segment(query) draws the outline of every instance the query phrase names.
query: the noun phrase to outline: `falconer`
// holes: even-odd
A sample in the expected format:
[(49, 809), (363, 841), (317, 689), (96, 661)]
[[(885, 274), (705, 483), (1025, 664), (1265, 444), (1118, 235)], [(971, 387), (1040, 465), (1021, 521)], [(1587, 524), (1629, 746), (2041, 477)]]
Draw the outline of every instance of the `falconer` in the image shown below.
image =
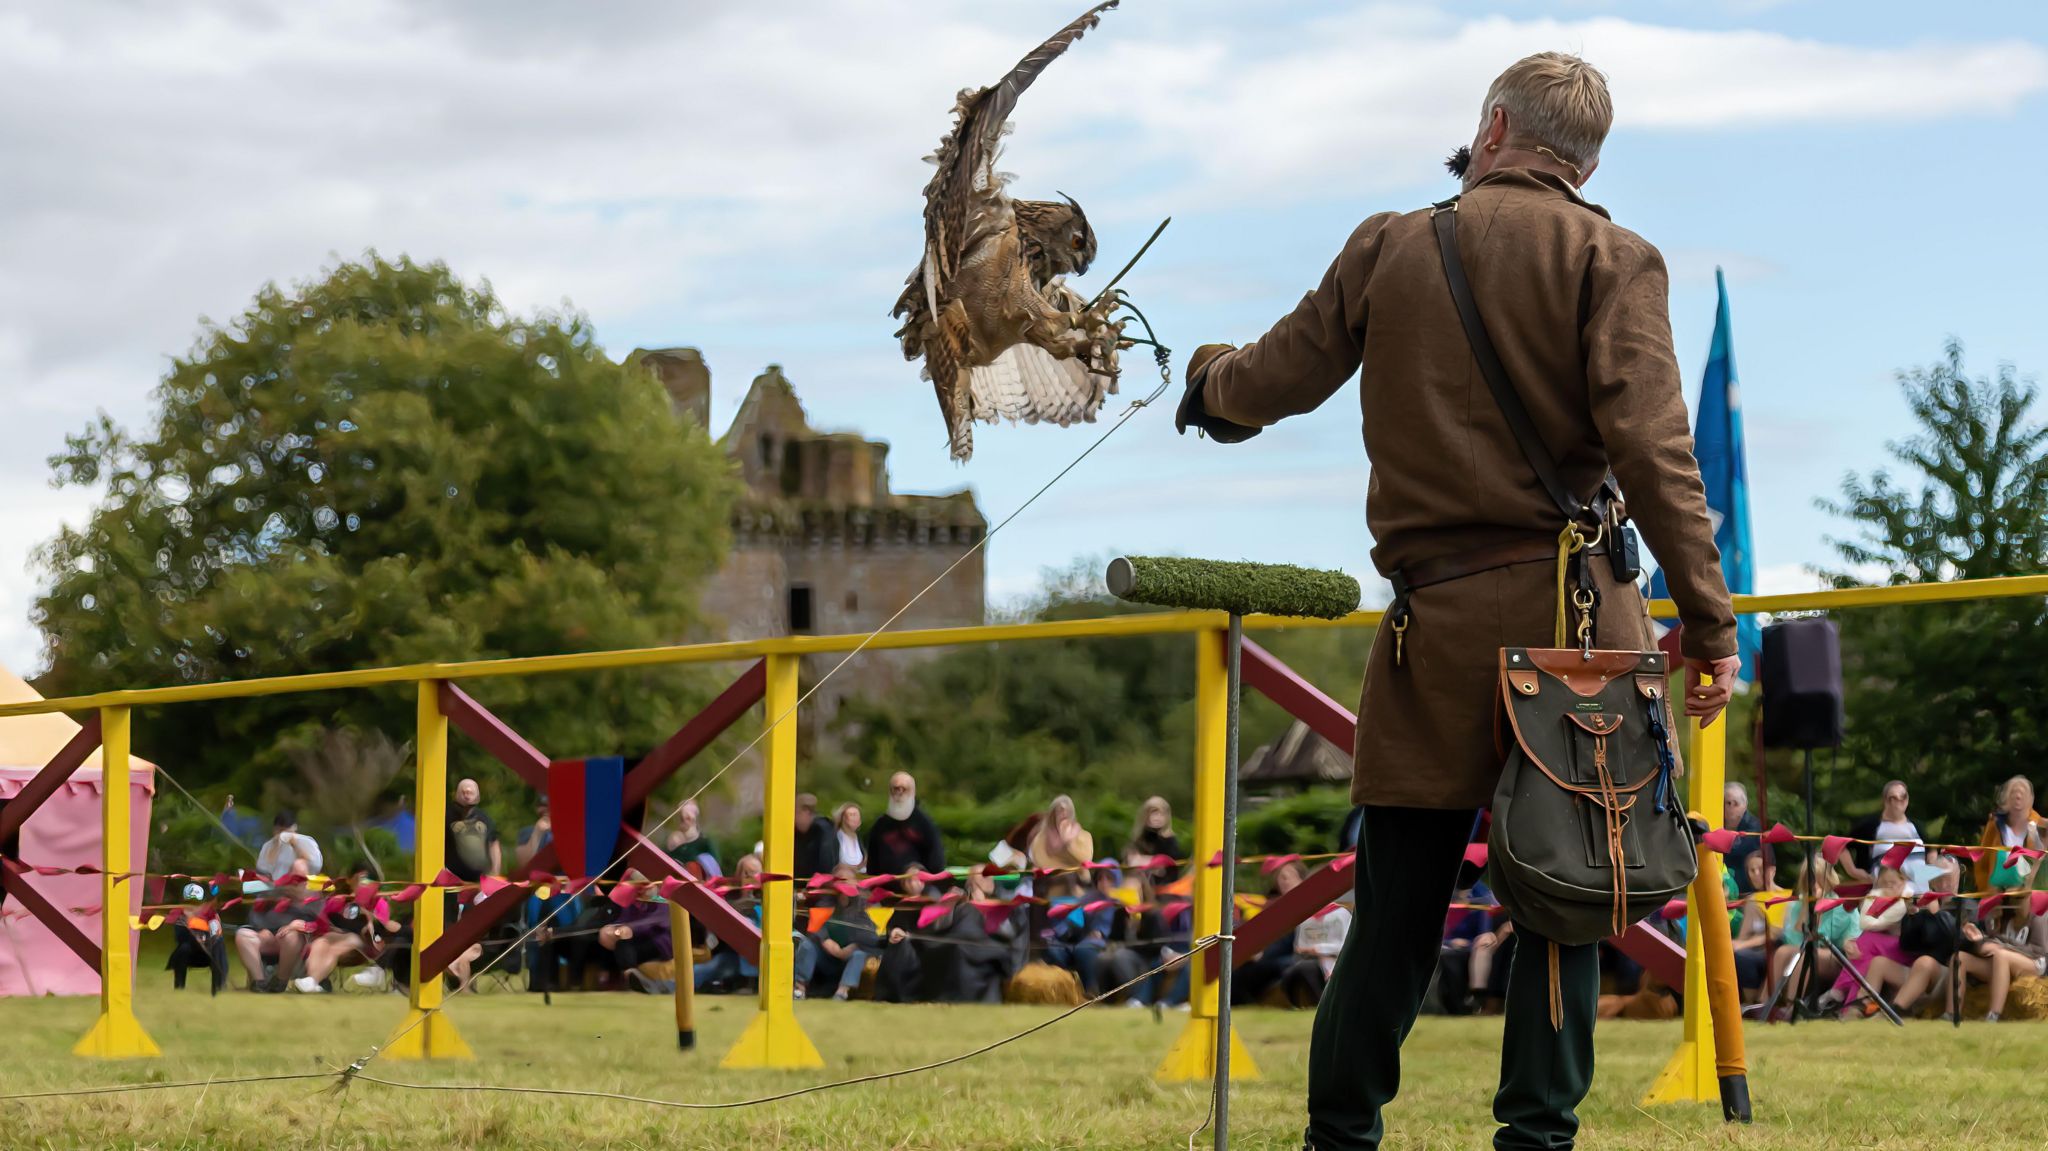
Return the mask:
[[(1322, 998), (1310, 1051), (1307, 1146), (1323, 1151), (1376, 1147), (1383, 1133), (1381, 1109), (1397, 1092), (1400, 1052), (1436, 963), (1443, 922), (1477, 808), (1489, 803), (1503, 764), (1492, 735), (1497, 650), (1504, 646), (1553, 647), (1560, 512), (1487, 385), (1450, 290), (1431, 209), (1371, 216), (1350, 235), (1318, 287), (1255, 344), (1198, 348), (1176, 424), (1237, 444), (1278, 420), (1314, 411), (1360, 368), (1363, 438), (1371, 466), (1366, 503), (1375, 566), (1398, 590), (1371, 650), (1359, 713), (1353, 800), (1363, 806), (1354, 929)], [(1709, 720), (1724, 707), (1737, 666), (1735, 625), (1691, 444), (1669, 327), (1666, 266), (1657, 250), (1582, 196), (1613, 118), (1605, 77), (1580, 58), (1548, 52), (1515, 62), (1487, 90), (1474, 142), (1453, 161), (1465, 189), (1455, 208), (1455, 246), (1493, 345), (1562, 483), (1590, 504), (1611, 473), (1667, 577), (1683, 626), (1687, 714)], [(1598, 945), (1559, 947), (1562, 1023), (1553, 1027), (1543, 939), (1524, 940), (1511, 965), (1499, 1088), (1494, 1100), (1497, 1148), (1569, 1148), (1592, 1076)], [(1624, 515), (1619, 499), (1603, 499), (1604, 520), (1582, 524), (1592, 547), (1576, 556), (1598, 593), (1596, 647), (1650, 651), (1653, 642), (1640, 593), (1606, 553)]]

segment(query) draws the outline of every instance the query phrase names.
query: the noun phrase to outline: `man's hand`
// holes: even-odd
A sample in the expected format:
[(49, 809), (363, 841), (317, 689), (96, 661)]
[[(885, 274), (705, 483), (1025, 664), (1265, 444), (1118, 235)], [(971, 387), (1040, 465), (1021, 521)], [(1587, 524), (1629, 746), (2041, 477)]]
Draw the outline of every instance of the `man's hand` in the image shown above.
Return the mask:
[[(1698, 719), (1703, 727), (1710, 726), (1728, 704), (1741, 664), (1739, 654), (1713, 659), (1686, 657), (1685, 713), (1690, 717)], [(1703, 676), (1711, 676), (1712, 683), (1702, 683)]]
[(899, 927), (891, 929), (888, 941), (891, 946), (901, 943), (908, 938), (906, 931)]
[(542, 834), (547, 833), (551, 830), (551, 819), (545, 815), (537, 817), (534, 827), (534, 832), (536, 837)]

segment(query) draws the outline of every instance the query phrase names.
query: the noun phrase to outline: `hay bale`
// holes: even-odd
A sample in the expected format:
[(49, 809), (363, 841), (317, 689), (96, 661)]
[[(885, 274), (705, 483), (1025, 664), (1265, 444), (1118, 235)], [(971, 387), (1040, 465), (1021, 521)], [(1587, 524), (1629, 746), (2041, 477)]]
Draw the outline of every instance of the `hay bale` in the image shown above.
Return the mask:
[(2048, 978), (2028, 977), (2014, 981), (2008, 995), (2007, 1009), (2002, 1018), (2017, 1020), (2039, 1020), (2048, 1019)]
[(1005, 1002), (1015, 1004), (1077, 1006), (1084, 1001), (1078, 980), (1072, 972), (1043, 962), (1034, 961), (1028, 964), (1013, 977), (1005, 991)]

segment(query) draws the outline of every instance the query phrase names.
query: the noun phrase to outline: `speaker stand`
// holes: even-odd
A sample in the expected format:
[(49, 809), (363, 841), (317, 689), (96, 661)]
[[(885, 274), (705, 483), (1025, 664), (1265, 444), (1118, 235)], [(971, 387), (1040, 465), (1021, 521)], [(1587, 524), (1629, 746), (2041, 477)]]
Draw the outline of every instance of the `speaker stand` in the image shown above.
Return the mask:
[[(1802, 904), (1804, 938), (1795, 973), (1783, 982), (1787, 985), (1796, 984), (1797, 992), (1788, 1021), (1796, 1022), (1807, 1003), (1811, 1001), (1812, 983), (1819, 947), (1824, 945), (1836, 960), (1895, 1026), (1903, 1027), (1903, 1021), (1896, 1009), (1852, 962), (1837, 944), (1822, 935), (1816, 905), (1816, 889), (1812, 880), (1806, 880), (1806, 894)], [(1805, 819), (1807, 839), (1803, 841), (1806, 876), (1817, 876), (1817, 848), (1812, 839), (1816, 828), (1813, 748), (1803, 748)], [(1775, 1005), (1775, 995), (1770, 1000)]]

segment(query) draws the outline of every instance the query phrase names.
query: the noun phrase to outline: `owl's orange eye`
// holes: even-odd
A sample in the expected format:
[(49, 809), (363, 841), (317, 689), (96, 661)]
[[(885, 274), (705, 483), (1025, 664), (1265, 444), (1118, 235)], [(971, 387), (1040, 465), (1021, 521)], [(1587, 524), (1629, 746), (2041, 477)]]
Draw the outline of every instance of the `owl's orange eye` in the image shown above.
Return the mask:
[(1084, 246), (1083, 237), (1078, 234), (1071, 235), (1070, 242), (1071, 247), (1075, 250), (1079, 250)]

